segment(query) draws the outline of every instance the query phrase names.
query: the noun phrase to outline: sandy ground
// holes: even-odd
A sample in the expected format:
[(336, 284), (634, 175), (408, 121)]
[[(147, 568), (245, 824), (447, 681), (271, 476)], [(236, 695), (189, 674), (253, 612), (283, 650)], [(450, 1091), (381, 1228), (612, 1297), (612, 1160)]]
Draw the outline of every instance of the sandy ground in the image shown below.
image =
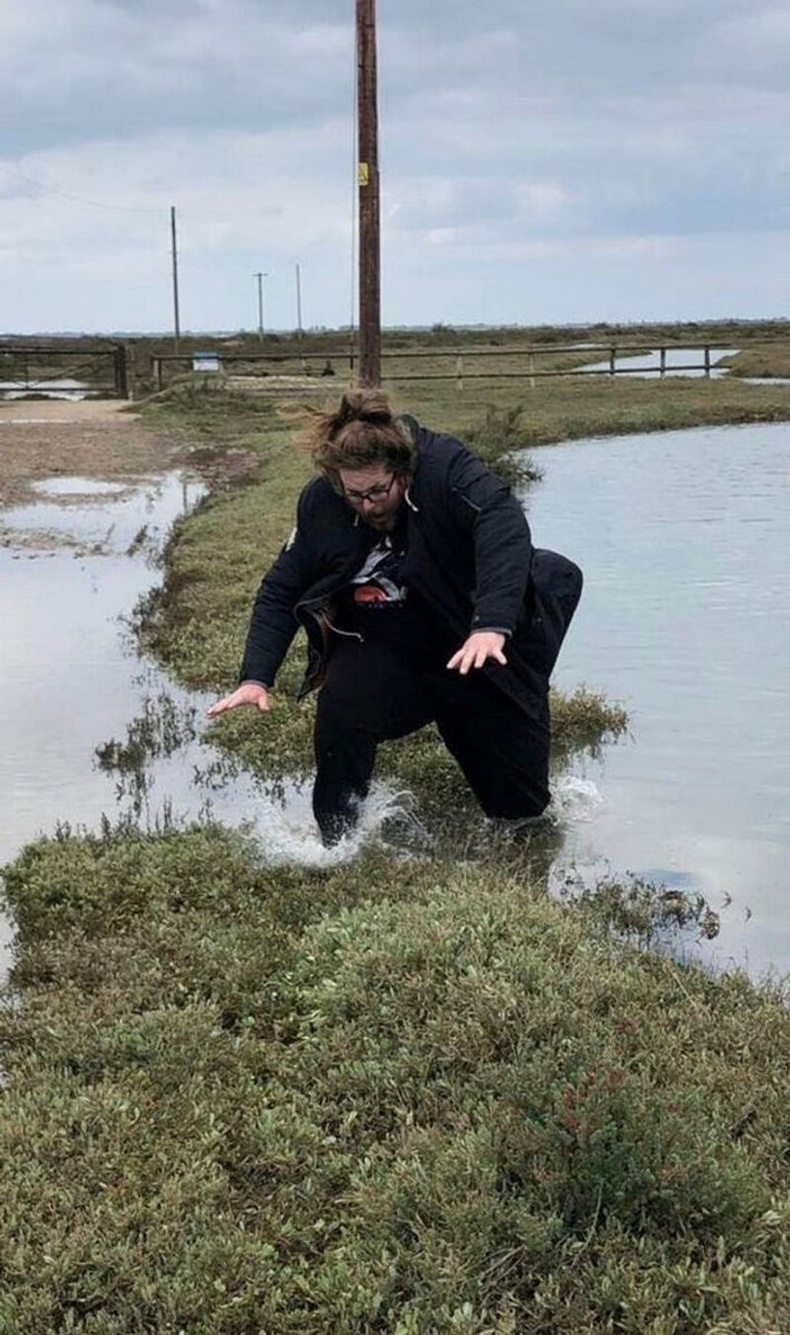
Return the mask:
[(86, 401), (74, 403), (54, 401), (19, 400), (0, 402), (0, 506), (20, 503), (29, 498), (31, 482), (55, 476), (101, 477), (113, 481), (151, 472), (159, 472), (177, 462), (183, 449), (148, 431), (125, 403), (114, 401)]

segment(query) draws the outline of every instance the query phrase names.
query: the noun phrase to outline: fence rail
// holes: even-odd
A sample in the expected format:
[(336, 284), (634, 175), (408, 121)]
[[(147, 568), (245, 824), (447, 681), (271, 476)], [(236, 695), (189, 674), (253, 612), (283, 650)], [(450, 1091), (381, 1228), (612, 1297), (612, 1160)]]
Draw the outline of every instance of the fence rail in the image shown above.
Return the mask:
[[(686, 373), (700, 373), (710, 379), (717, 359), (725, 352), (719, 340), (690, 341), (679, 343), (644, 343), (609, 341), (597, 343), (454, 348), (382, 348), (382, 379), (387, 382), (401, 381), (523, 379), (533, 383), (538, 379), (577, 376), (654, 375), (659, 378)], [(287, 351), (225, 354), (221, 349), (211, 354), (214, 364), (210, 369), (239, 375), (245, 367), (248, 374), (263, 379), (271, 375), (335, 375), (334, 364), (343, 365), (353, 374), (358, 364), (358, 349), (345, 347), (315, 352)], [(201, 370), (205, 354), (167, 354), (151, 357), (152, 379), (160, 390), (177, 368)], [(650, 367), (620, 364), (623, 357), (658, 356), (658, 364)], [(700, 351), (699, 360), (673, 364), (672, 355)], [(427, 359), (435, 364), (424, 372), (402, 364)], [(547, 367), (539, 365), (546, 357), (569, 364)], [(312, 363), (324, 362), (323, 371), (311, 370)], [(500, 359), (508, 359), (510, 366), (499, 367)], [(760, 340), (761, 344), (786, 340)]]
[[(0, 399), (9, 396), (55, 397), (59, 394), (72, 393), (88, 398), (116, 397), (125, 399), (130, 395), (126, 348), (120, 344), (105, 348), (82, 349), (66, 348), (53, 344), (12, 343), (0, 340)], [(73, 383), (63, 380), (66, 373)]]

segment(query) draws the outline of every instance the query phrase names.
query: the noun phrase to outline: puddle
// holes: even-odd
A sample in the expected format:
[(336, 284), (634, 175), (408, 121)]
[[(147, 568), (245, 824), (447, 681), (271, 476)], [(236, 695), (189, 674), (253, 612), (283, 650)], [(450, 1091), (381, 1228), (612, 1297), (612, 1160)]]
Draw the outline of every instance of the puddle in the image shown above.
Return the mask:
[(35, 485), (42, 499), (10, 508), (0, 514), (0, 544), (15, 560), (31, 554), (53, 557), (61, 547), (76, 555), (126, 556), (135, 548), (155, 549), (162, 546), (174, 517), (189, 511), (205, 491), (204, 484), (178, 474), (163, 477), (138, 479), (127, 484), (90, 481), (79, 478), (53, 478)]
[(44, 495), (66, 497), (96, 496), (103, 497), (124, 492), (129, 490), (129, 484), (77, 477), (56, 477), (31, 483), (31, 488), (34, 492)]
[(18, 400), (32, 397), (73, 402), (77, 402), (85, 399), (89, 391), (89, 385), (69, 377), (62, 377), (55, 379), (36, 381), (20, 380), (0, 381), (0, 400)]

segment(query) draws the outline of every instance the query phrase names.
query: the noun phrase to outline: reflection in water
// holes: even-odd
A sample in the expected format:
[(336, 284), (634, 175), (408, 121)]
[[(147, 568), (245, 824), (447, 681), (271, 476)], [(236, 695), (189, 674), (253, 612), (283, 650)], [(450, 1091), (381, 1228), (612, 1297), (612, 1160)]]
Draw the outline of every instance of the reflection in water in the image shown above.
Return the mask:
[(98, 828), (103, 815), (115, 807), (112, 783), (91, 760), (99, 739), (119, 735), (138, 711), (143, 686), (119, 624), (119, 612), (129, 611), (157, 577), (152, 567), (173, 520), (197, 502), (204, 490), (201, 484), (175, 473), (155, 479), (146, 479), (107, 498), (113, 484), (105, 486), (102, 505), (80, 479), (59, 479), (42, 487), (50, 498), (58, 491), (65, 497), (60, 507), (52, 500), (0, 513), (0, 604), (4, 705), (3, 747), (0, 753), (0, 789), (3, 793), (3, 821), (0, 827), (0, 865), (12, 859), (24, 844), (65, 825)]
[(692, 890), (683, 876), (673, 878), (676, 883), (669, 886), (659, 872), (641, 877), (621, 873), (616, 876), (589, 878), (584, 870), (564, 868), (556, 861), (550, 872), (553, 893), (562, 900), (586, 911), (599, 925), (605, 923), (613, 936), (655, 953), (683, 962), (709, 965), (703, 946), (719, 936), (721, 924), (720, 915), (713, 911), (704, 896)]
[(156, 696), (145, 695), (142, 702), (142, 714), (128, 726), (125, 742), (119, 742), (114, 738), (98, 746), (94, 752), (100, 769), (116, 777), (116, 792), (119, 805), (129, 807), (131, 814), (138, 819), (148, 812), (147, 798), (152, 781), (149, 771), (151, 762), (169, 758), (197, 738), (197, 709), (192, 705), (179, 704), (167, 690), (160, 690)]
[(135, 484), (99, 483), (80, 478), (57, 478), (36, 484), (34, 489), (42, 498), (32, 503), (8, 508), (1, 514), (3, 546), (15, 548), (17, 556), (22, 548), (53, 552), (60, 548), (97, 555), (125, 557), (132, 548), (146, 546), (149, 556), (159, 555), (172, 520), (190, 509), (205, 491), (203, 485), (182, 475), (172, 474), (165, 478), (142, 478)]
[(574, 761), (573, 771), (599, 788), (602, 802), (570, 827), (564, 858), (591, 883), (608, 874), (656, 878), (701, 893), (721, 916), (721, 935), (707, 955), (721, 965), (734, 961), (756, 976), (770, 966), (790, 971), (790, 698), (785, 681), (790, 653), (790, 488), (787, 481), (790, 426), (780, 424), (659, 433), (546, 447), (540, 452), (545, 481), (525, 499), (536, 530), (548, 545), (569, 553), (585, 569), (586, 589), (558, 665), (557, 686), (570, 690), (583, 683), (626, 705), (631, 734), (596, 760)]
[[(203, 738), (204, 714), (211, 697), (182, 692), (153, 663), (139, 661), (122, 622), (158, 579), (158, 558), (173, 521), (195, 504), (205, 490), (197, 483), (173, 473), (119, 489), (83, 479), (56, 479), (41, 485), (42, 502), (0, 513), (0, 616), (6, 631), (2, 639), (5, 720), (0, 770), (4, 822), (0, 828), (0, 865), (13, 860), (24, 844), (64, 828), (79, 831), (128, 824), (150, 830), (178, 827), (195, 820), (215, 819), (253, 833), (264, 861), (329, 867), (347, 860), (384, 827), (406, 857), (419, 852), (424, 833), (402, 797), (382, 784), (375, 786), (356, 835), (329, 851), (320, 843), (312, 816), (309, 785), (286, 781), (266, 786), (243, 772), (235, 760), (213, 749)], [(0, 961), (6, 969), (11, 929), (0, 917)]]

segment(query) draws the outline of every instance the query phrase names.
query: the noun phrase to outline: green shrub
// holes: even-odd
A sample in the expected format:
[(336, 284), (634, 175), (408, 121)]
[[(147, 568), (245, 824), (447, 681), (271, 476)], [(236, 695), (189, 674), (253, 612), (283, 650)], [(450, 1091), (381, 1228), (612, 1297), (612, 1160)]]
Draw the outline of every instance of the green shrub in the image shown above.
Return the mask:
[(787, 1325), (789, 1219), (786, 1155), (790, 1026), (781, 988), (756, 988), (740, 975), (716, 977), (637, 948), (650, 892), (620, 898), (640, 912), (594, 912), (586, 902), (566, 908), (548, 898), (518, 863), (396, 862), (377, 852), (326, 870), (264, 867), (253, 844), (215, 828), (149, 837), (118, 829), (90, 839), (67, 833), (27, 850), (7, 872), (6, 893), (21, 930), (14, 981), (22, 999), (0, 1010), (0, 1047), (7, 1076), (0, 1123), (0, 1329), (39, 1335), (55, 1330), (106, 1332), (418, 1332), (764, 1331)]

